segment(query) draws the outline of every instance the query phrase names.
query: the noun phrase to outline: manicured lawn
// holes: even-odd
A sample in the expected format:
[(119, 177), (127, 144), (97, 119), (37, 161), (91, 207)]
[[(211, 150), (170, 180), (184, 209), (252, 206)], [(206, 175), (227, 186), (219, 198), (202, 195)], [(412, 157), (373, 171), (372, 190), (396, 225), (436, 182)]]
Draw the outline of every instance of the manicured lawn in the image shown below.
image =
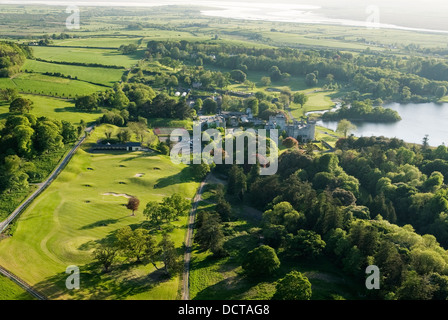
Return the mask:
[(330, 95), (334, 93), (333, 91), (320, 91), (320, 88), (314, 88), (303, 91), (308, 97), (308, 101), (302, 108), (298, 105), (293, 103), (290, 106), (292, 115), (297, 119), (298, 119), (306, 113), (313, 111), (319, 111), (331, 109), (335, 104), (331, 99)]
[[(177, 299), (180, 277), (165, 279), (157, 272), (151, 264), (141, 265), (125, 262), (114, 265), (112, 273), (106, 274), (100, 273), (100, 267), (92, 264), (92, 252), (97, 242), (111, 236), (119, 228), (129, 225), (133, 227), (139, 226), (145, 219), (142, 213), (146, 203), (153, 200), (160, 201), (165, 197), (177, 192), (192, 198), (199, 184), (192, 181), (187, 168), (182, 165), (175, 165), (170, 161), (169, 157), (141, 152), (129, 153), (122, 152), (90, 153), (85, 150), (79, 150), (67, 167), (50, 187), (23, 213), (13, 236), (0, 242), (0, 264), (9, 269), (52, 299)], [(65, 288), (66, 268), (71, 265), (78, 265), (81, 271), (81, 289), (71, 293)], [(181, 254), (186, 228), (187, 217), (183, 217), (172, 223), (170, 234)], [(106, 195), (106, 193), (127, 194), (140, 198), (141, 204), (134, 218), (126, 208), (127, 198), (118, 196)], [(105, 126), (97, 129), (88, 140), (91, 144), (104, 135)], [(169, 226), (165, 226), (160, 230), (152, 230), (157, 240), (161, 240), (161, 233)]]

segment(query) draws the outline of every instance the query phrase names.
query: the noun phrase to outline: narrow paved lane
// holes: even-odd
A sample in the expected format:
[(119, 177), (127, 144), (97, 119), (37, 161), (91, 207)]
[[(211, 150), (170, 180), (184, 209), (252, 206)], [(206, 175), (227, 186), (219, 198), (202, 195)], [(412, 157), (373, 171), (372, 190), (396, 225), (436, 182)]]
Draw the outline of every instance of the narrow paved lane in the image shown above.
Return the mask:
[(42, 294), (33, 289), (31, 286), (21, 279), (9, 271), (0, 266), (0, 273), (14, 282), (29, 293), (31, 295), (37, 299), (40, 300), (47, 300), (47, 298)]
[(210, 174), (201, 184), (195, 197), (193, 201), (192, 208), (189, 218), (188, 224), (188, 228), (185, 243), (184, 265), (183, 280), (182, 296), (182, 300), (190, 300), (189, 291), (189, 284), (190, 266), (193, 237), (194, 226), (196, 215), (197, 208), (199, 203), (202, 199), (202, 195), (203, 189), (206, 184)]
[[(86, 128), (86, 133), (83, 138), (79, 140), (76, 144), (58, 165), (46, 180), (38, 185), (38, 189), (32, 194), (18, 207), (10, 215), (7, 219), (0, 223), (0, 233), (2, 233), (23, 211), (29, 204), (51, 184), (65, 167), (82, 144), (86, 139), (88, 135), (94, 128), (93, 126)], [(0, 273), (14, 282), (36, 298), (40, 300), (46, 300), (46, 297), (32, 288), (32, 287), (23, 280), (18, 277), (11, 272), (7, 270), (0, 266)]]
[[(86, 138), (87, 138), (88, 134), (85, 134), (83, 138), (79, 140), (76, 144), (58, 165), (50, 175), (44, 182), (39, 185), (38, 189), (34, 192), (7, 217), (4, 221), (0, 223), (0, 233), (2, 233), (23, 211), (28, 205), (50, 185), (65, 167), (79, 148)], [(86, 129), (86, 133), (90, 133), (95, 127), (90, 127)]]

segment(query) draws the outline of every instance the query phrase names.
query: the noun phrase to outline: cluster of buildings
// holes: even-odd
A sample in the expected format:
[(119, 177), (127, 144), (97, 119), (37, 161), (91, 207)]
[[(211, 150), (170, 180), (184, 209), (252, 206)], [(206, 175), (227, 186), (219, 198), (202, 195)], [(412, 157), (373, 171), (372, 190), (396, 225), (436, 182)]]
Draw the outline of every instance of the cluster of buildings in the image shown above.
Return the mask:
[(286, 116), (282, 113), (278, 113), (277, 115), (269, 117), (268, 121), (261, 120), (253, 116), (249, 107), (245, 113), (239, 112), (223, 112), (219, 114), (211, 116), (199, 116), (203, 128), (217, 127), (228, 128), (234, 128), (251, 124), (250, 125), (254, 127), (263, 127), (268, 130), (271, 129), (279, 129), (279, 134), (286, 132), (287, 136), (295, 138), (304, 143), (316, 140), (315, 139), (316, 133), (316, 122), (309, 120), (307, 122), (294, 120), (292, 123), (288, 123)]

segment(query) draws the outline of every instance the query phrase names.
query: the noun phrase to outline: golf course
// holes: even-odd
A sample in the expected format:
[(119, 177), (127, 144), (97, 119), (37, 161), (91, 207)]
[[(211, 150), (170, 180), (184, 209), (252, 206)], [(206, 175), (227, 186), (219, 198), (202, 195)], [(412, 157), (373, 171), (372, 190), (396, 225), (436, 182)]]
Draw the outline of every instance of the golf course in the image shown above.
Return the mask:
[[(138, 226), (145, 221), (142, 211), (148, 201), (161, 201), (163, 197), (176, 193), (192, 199), (199, 184), (190, 179), (189, 171), (182, 165), (173, 165), (169, 157), (153, 152), (119, 152), (89, 153), (89, 146), (99, 138), (109, 126), (98, 127), (86, 142), (84, 148), (79, 150), (67, 167), (50, 187), (30, 205), (20, 218), (14, 236), (5, 240), (0, 243), (0, 260), (3, 267), (12, 270), (16, 270), (16, 274), (50, 299), (177, 299), (180, 281), (179, 276), (165, 280), (155, 269), (153, 265), (131, 264), (125, 261), (107, 274), (102, 274), (101, 268), (93, 263), (92, 252), (98, 242), (113, 235), (116, 230), (125, 226)], [(163, 226), (153, 234), (159, 240), (163, 231), (168, 230), (178, 249), (182, 247), (185, 234), (187, 217), (182, 217), (178, 220)], [(81, 290), (70, 291), (65, 288), (66, 268), (72, 265), (79, 266), (81, 274)], [(126, 207), (129, 196), (137, 197), (141, 202), (141, 206), (134, 217)]]

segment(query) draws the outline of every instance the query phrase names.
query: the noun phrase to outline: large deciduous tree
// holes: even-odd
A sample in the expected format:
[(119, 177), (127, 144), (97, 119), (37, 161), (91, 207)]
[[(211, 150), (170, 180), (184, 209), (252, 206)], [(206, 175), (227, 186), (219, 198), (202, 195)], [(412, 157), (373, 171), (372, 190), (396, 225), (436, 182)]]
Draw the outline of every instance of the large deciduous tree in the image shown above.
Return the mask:
[(345, 137), (352, 131), (356, 130), (357, 127), (349, 121), (345, 119), (343, 119), (338, 123), (337, 130), (335, 131), (342, 133), (344, 136)]
[(278, 282), (276, 286), (276, 291), (273, 297), (274, 300), (310, 300), (312, 293), (311, 284), (307, 277), (301, 273), (297, 271), (293, 271), (288, 273), (285, 277)]
[(280, 262), (274, 249), (266, 245), (263, 245), (249, 252), (246, 256), (243, 262), (242, 266), (247, 275), (251, 277), (261, 277), (270, 275), (280, 267)]
[(111, 266), (117, 257), (118, 249), (119, 248), (112, 244), (101, 244), (94, 250), (93, 255), (94, 259), (102, 265), (105, 273), (109, 272)]
[(12, 101), (9, 108), (9, 112), (12, 113), (22, 113), (20, 114), (28, 113), (32, 110), (33, 106), (33, 101), (20, 97)]

